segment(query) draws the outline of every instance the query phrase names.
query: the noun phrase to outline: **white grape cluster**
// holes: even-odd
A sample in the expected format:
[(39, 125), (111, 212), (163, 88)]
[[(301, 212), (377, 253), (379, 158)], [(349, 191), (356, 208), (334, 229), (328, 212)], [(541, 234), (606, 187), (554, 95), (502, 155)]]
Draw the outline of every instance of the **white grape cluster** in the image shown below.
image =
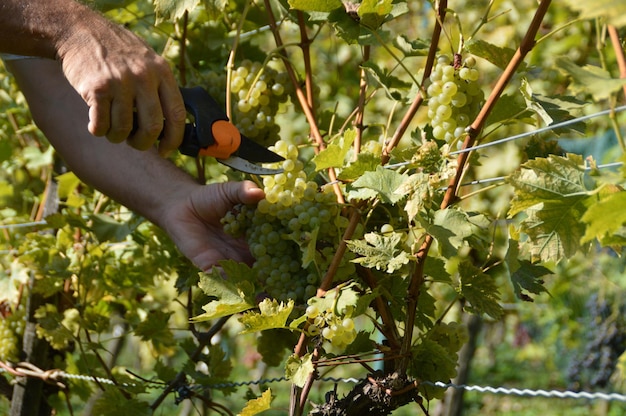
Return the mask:
[(270, 66), (248, 60), (243, 60), (238, 68), (233, 71), (230, 85), (231, 91), (236, 98), (233, 107), (233, 119), (235, 124), (244, 135), (266, 146), (272, 144), (280, 129), (275, 120), (280, 104), (286, 102), (291, 91), (287, 73), (278, 71)]
[[(267, 295), (280, 301), (293, 300), (300, 304), (315, 295), (322, 278), (334, 255), (342, 234), (347, 226), (348, 220), (342, 216), (333, 191), (319, 191), (316, 183), (308, 180), (303, 168), (303, 164), (298, 158), (298, 151), (296, 146), (280, 140), (270, 149), (286, 158), (282, 163), (283, 173), (272, 176), (266, 176), (263, 181), (266, 197), (258, 203), (256, 207), (240, 206), (226, 214), (222, 221), (226, 233), (235, 236), (245, 236), (251, 253), (255, 259), (252, 269)], [(345, 279), (354, 273), (354, 264), (350, 262), (351, 254), (343, 258), (336, 276), (337, 280)]]
[(474, 57), (467, 57), (461, 64), (457, 54), (453, 63), (449, 57), (444, 55), (439, 57), (429, 79), (431, 84), (427, 87), (428, 107), (428, 118), (433, 129), (434, 139), (443, 140), (450, 144), (462, 136), (474, 116), (475, 117), (484, 98), (484, 94), (478, 83), (479, 74), (475, 66), (476, 62)]
[(19, 344), (18, 334), (23, 334), (24, 325), (23, 322), (23, 314), (15, 315), (16, 314), (5, 317), (0, 317), (0, 361), (16, 361), (18, 357), (18, 342)]
[(335, 314), (331, 307), (321, 311), (316, 304), (307, 306), (305, 314), (309, 321), (306, 331), (309, 336), (316, 336), (321, 335), (324, 339), (329, 341), (332, 346), (342, 350), (354, 341), (357, 334), (353, 319), (347, 316), (339, 316)]

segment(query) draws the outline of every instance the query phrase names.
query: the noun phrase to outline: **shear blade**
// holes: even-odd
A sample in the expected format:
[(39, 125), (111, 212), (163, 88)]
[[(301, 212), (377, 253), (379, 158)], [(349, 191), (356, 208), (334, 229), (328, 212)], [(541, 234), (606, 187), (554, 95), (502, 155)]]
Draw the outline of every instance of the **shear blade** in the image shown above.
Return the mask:
[(279, 169), (267, 168), (254, 164), (247, 160), (237, 156), (232, 156), (226, 159), (215, 159), (219, 162), (236, 170), (246, 173), (258, 175), (273, 175), (282, 173), (284, 169)]
[(275, 153), (263, 146), (255, 142), (242, 134), (241, 137), (241, 143), (238, 149), (235, 153), (235, 155), (248, 161), (264, 163), (274, 163), (284, 161), (283, 157)]

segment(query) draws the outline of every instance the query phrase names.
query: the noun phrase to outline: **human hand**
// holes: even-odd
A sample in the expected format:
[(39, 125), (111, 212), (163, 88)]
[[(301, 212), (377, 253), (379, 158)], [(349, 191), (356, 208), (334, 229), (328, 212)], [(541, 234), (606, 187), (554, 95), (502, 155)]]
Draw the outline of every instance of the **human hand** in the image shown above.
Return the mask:
[[(176, 80), (167, 62), (134, 34), (94, 13), (84, 24), (73, 27), (70, 33), (56, 49), (66, 78), (87, 104), (89, 108), (89, 132), (95, 136), (105, 136), (112, 142), (118, 143), (125, 140), (134, 148), (145, 150), (154, 144), (163, 131), (159, 146), (159, 154), (166, 155), (178, 148), (183, 138), (186, 110)], [(133, 116), (135, 112), (137, 120), (137, 128), (133, 131)]]
[(220, 221), (231, 208), (238, 204), (255, 204), (264, 197), (263, 191), (250, 181), (213, 184), (196, 188), (188, 197), (173, 201), (163, 214), (163, 218), (159, 220), (160, 226), (165, 229), (182, 253), (203, 271), (207, 271), (218, 264), (219, 260), (230, 259), (241, 262), (250, 262), (252, 258), (245, 240), (225, 234)]

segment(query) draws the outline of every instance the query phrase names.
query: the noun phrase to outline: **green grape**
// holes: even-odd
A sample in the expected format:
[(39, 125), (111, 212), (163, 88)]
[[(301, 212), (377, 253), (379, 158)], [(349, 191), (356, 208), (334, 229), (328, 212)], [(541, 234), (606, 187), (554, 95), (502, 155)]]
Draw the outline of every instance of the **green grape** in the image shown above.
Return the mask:
[(18, 339), (16, 334), (11, 327), (11, 322), (6, 318), (2, 318), (0, 321), (0, 361), (16, 361), (18, 352)]
[(483, 93), (478, 84), (479, 73), (475, 66), (476, 62), (474, 58), (470, 56), (461, 64), (459, 59), (454, 59), (458, 66), (454, 66), (450, 57), (446, 56), (439, 56), (429, 79), (430, 83), (426, 90), (428, 97), (428, 111), (427, 116), (432, 127), (432, 134), (435, 139), (449, 142), (457, 140), (465, 133), (465, 129), (469, 126), (470, 120), (477, 115), (480, 106), (483, 100)]
[[(332, 189), (320, 191), (316, 183), (307, 179), (303, 163), (298, 160), (298, 148), (279, 139), (270, 149), (284, 157), (285, 161), (280, 164), (284, 169), (284, 173), (263, 177), (264, 198), (254, 207), (240, 206), (237, 212), (229, 212), (221, 219), (225, 232), (237, 237), (244, 237), (255, 260), (252, 266), (256, 279), (266, 294), (278, 300), (292, 299), (297, 302), (303, 302), (315, 295), (323, 274), (331, 263), (348, 220), (342, 216)], [(355, 256), (351, 252), (341, 260), (337, 275), (338, 279), (348, 279), (354, 274), (355, 266), (350, 260)], [(302, 264), (304, 258), (308, 258), (306, 265)]]

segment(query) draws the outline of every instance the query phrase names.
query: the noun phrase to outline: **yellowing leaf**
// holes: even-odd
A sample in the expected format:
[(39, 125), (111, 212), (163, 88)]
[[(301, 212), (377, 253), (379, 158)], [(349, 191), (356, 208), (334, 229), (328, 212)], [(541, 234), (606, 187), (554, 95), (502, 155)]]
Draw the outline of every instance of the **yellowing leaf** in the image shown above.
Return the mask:
[(251, 416), (256, 415), (264, 411), (269, 410), (272, 399), (271, 389), (268, 389), (262, 393), (261, 397), (255, 399), (249, 400), (244, 408), (238, 415), (241, 416)]
[(329, 12), (338, 8), (343, 7), (341, 0), (289, 0), (288, 2), (291, 8), (304, 11)]
[(364, 267), (373, 268), (391, 273), (399, 269), (410, 261), (408, 253), (398, 247), (401, 241), (402, 234), (393, 232), (389, 235), (382, 235), (375, 233), (366, 233), (363, 240), (351, 240), (347, 241), (348, 248), (353, 252), (361, 256), (353, 260), (354, 263), (362, 264)]
[(272, 299), (266, 298), (259, 305), (259, 313), (250, 311), (241, 316), (239, 320), (244, 326), (244, 330), (240, 331), (243, 335), (245, 333), (258, 332), (269, 329), (280, 328), (284, 328), (289, 317), (294, 307), (294, 301), (290, 300), (286, 305), (282, 302), (277, 301)]
[(183, 16), (186, 11), (194, 10), (200, 2), (200, 0), (154, 0), (155, 10), (157, 17), (157, 21), (159, 22), (167, 20), (168, 21), (174, 22)]
[(596, 238), (601, 241), (606, 238), (614, 234), (626, 224), (626, 210), (623, 208), (626, 207), (626, 192), (622, 191), (621, 192), (613, 193), (592, 204), (587, 210), (582, 217), (583, 221), (588, 224), (586, 231), (580, 242), (588, 242)]
[(356, 11), (360, 18), (360, 23), (371, 29), (377, 29), (384, 21), (387, 15), (391, 12), (393, 7), (392, 0), (363, 0)]
[(302, 357), (298, 357), (296, 354), (292, 354), (287, 360), (285, 372), (286, 377), (299, 387), (303, 387), (305, 384), (310, 374), (314, 371), (314, 367), (312, 363), (312, 358), (311, 354), (306, 354)]
[(342, 167), (344, 164), (345, 157), (349, 150), (356, 136), (356, 132), (353, 130), (347, 130), (344, 135), (335, 139), (328, 147), (313, 158), (313, 162), (315, 163), (317, 172), (318, 171), (332, 167)]
[(218, 271), (214, 269), (210, 274), (202, 274), (200, 277), (199, 287), (208, 295), (217, 298), (204, 306), (205, 313), (191, 319), (197, 322), (209, 320), (245, 311), (254, 307), (254, 286), (249, 281), (241, 281), (236, 284), (224, 279)]

